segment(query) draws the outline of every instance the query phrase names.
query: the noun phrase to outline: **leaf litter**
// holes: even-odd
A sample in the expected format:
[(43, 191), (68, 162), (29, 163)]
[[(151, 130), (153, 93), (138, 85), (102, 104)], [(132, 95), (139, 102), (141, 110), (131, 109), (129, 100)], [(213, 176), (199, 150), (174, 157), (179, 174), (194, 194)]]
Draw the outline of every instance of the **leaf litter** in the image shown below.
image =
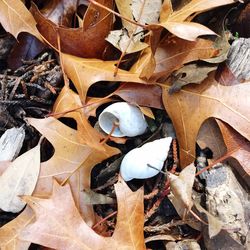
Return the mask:
[[(231, 0), (222, 0), (214, 2), (203, 0), (183, 1), (181, 5), (169, 0), (142, 1), (132, 0), (121, 1), (92, 0), (86, 1), (73, 1), (52, 1), (41, 6), (38, 0), (33, 2), (30, 11), (22, 1), (1, 2), (0, 21), (3, 27), (3, 39), (7, 39), (5, 31), (11, 33), (17, 40), (25, 32), (44, 43), (44, 51), (14, 71), (6, 70), (8, 65), (0, 66), (1, 93), (0, 112), (1, 131), (11, 127), (22, 127), (26, 134), (19, 156), (15, 160), (0, 163), (1, 177), (0, 207), (4, 211), (0, 212), (0, 249), (27, 249), (33, 243), (56, 249), (167, 249), (175, 241), (185, 246), (187, 238), (192, 242), (206, 245), (207, 249), (211, 249), (212, 239), (232, 229), (209, 211), (202, 198), (208, 184), (199, 174), (210, 175), (209, 169), (218, 163), (227, 160), (232, 168), (236, 169), (241, 180), (242, 188), (246, 193), (249, 177), (249, 100), (248, 96), (249, 82), (233, 84), (228, 77), (223, 80), (223, 85), (216, 80), (216, 71), (227, 58), (227, 53), (231, 43), (225, 20), (232, 18), (225, 8), (236, 8), (240, 16), (242, 3)], [(120, 162), (128, 152), (145, 144), (169, 136), (174, 138), (162, 170), (155, 177), (125, 182), (119, 174)], [(149, 128), (143, 135), (118, 139), (97, 129), (99, 115), (106, 106), (121, 100), (138, 107), (143, 112)], [(52, 63), (61, 66), (65, 81), (57, 80), (57, 86), (47, 75), (54, 68), (47, 66)], [(210, 26), (209, 14), (219, 7), (225, 10), (219, 18), (215, 14)], [(5, 211), (21, 214), (2, 222)], [(149, 159), (153, 157), (153, 153), (149, 151), (141, 158)], [(40, 53), (39, 49), (32, 49), (31, 43), (26, 44), (35, 53)], [(37, 104), (30, 109), (28, 105), (30, 101)], [(208, 228), (208, 236), (203, 232), (203, 227)], [(44, 96), (45, 88), (51, 95)], [(41, 92), (34, 95), (34, 88)], [(0, 60), (2, 55), (0, 38)], [(112, 130), (118, 125), (113, 122)], [(243, 239), (239, 244), (246, 246)], [(22, 62), (22, 57), (14, 60)], [(45, 105), (49, 101), (54, 105)], [(42, 141), (36, 146), (42, 135)], [(3, 125), (8, 119), (8, 126)], [(6, 51), (3, 58), (7, 60)], [(46, 60), (41, 59), (46, 54)]]

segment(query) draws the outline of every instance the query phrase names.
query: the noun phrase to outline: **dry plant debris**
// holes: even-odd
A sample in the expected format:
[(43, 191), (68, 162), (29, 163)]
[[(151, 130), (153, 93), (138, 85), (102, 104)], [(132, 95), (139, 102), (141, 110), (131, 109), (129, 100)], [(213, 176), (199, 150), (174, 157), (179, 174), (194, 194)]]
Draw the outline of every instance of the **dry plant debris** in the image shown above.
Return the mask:
[[(125, 249), (147, 249), (158, 250), (182, 248), (195, 249), (217, 249), (216, 241), (220, 249), (228, 249), (229, 245), (236, 249), (247, 249), (249, 245), (249, 215), (246, 202), (234, 201), (229, 195), (247, 197), (249, 188), (250, 130), (249, 100), (250, 84), (248, 77), (236, 78), (241, 74), (234, 65), (244, 65), (247, 57), (238, 52), (242, 41), (250, 36), (249, 27), (240, 20), (249, 20), (249, 3), (235, 0), (193, 0), (187, 1), (163, 0), (62, 0), (42, 1), (0, 0), (0, 135), (1, 160), (0, 166), (0, 248), (4, 250), (47, 249)], [(116, 138), (112, 132), (121, 125), (115, 115), (108, 114), (113, 122), (109, 135), (101, 131), (98, 119), (102, 111), (112, 103), (124, 101), (139, 108), (148, 127), (140, 136)], [(159, 139), (169, 137), (170, 150), (153, 148), (132, 156), (127, 167), (138, 173), (140, 162), (155, 175), (135, 176), (139, 179), (126, 178), (126, 183), (119, 171), (124, 156), (132, 150), (137, 151), (155, 143)], [(161, 162), (151, 161), (158, 150), (161, 154)], [(134, 127), (136, 120), (128, 121), (128, 114), (122, 114), (124, 120)], [(237, 224), (233, 216), (234, 211), (239, 211)], [(12, 132), (14, 127), (23, 132), (19, 135)], [(227, 58), (234, 49), (233, 57)]]

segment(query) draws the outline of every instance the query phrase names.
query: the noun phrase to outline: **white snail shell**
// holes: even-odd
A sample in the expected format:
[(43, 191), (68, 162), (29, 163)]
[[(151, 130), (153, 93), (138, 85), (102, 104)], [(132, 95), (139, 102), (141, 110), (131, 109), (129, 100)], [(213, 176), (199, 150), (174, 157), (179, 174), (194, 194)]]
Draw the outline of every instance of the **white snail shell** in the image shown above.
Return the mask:
[(115, 128), (114, 133), (113, 131), (112, 136), (117, 137), (129, 136), (130, 137), (140, 135), (146, 132), (147, 128), (147, 123), (143, 114), (140, 109), (135, 106), (129, 104), (125, 102), (118, 102), (113, 104), (112, 104), (105, 109), (103, 111), (100, 115), (98, 121), (99, 121), (99, 125), (104, 132), (108, 134), (110, 133), (113, 127), (113, 124), (118, 122), (119, 126)]
[[(127, 181), (134, 179), (132, 178), (142, 179), (149, 178), (157, 175), (162, 168), (167, 157), (170, 146), (172, 141), (172, 137), (167, 137), (150, 142), (145, 144), (140, 148), (136, 148), (127, 153), (123, 159), (120, 168), (120, 173), (124, 180)], [(158, 169), (159, 171), (155, 169), (149, 167), (148, 164)]]

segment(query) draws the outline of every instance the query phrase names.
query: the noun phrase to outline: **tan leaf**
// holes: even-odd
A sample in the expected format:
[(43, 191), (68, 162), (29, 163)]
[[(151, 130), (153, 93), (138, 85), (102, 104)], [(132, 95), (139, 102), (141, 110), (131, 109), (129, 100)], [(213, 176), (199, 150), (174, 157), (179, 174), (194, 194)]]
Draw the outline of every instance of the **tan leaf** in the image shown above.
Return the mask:
[(0, 197), (0, 208), (5, 211), (12, 212), (19, 212), (23, 209), (26, 204), (18, 197), (21, 195), (31, 195), (36, 185), (39, 174), (40, 168), (40, 145), (37, 146), (23, 154), (14, 160), (10, 165), (4, 172), (0, 177), (0, 184), (1, 188)]
[(174, 77), (173, 84), (169, 89), (169, 93), (172, 94), (179, 91), (182, 87), (191, 83), (195, 83), (198, 84), (202, 82), (208, 75), (208, 73), (217, 69), (217, 66), (212, 65), (200, 66), (195, 63), (190, 63), (192, 64), (185, 65), (180, 69), (173, 73), (173, 79)]
[(118, 209), (117, 222), (115, 231), (112, 237), (104, 237), (97, 234), (83, 221), (74, 203), (71, 193), (69, 185), (62, 187), (55, 182), (54, 181), (53, 192), (49, 199), (41, 199), (30, 196), (23, 197), (36, 213), (36, 221), (32, 224), (28, 225), (22, 233), (21, 239), (26, 240), (56, 249), (74, 250), (79, 249), (94, 249), (98, 250), (105, 249), (145, 249), (143, 233), (143, 191), (141, 188), (136, 192), (132, 192), (122, 180), (115, 185), (115, 190), (117, 195)]
[(30, 244), (32, 244), (28, 241), (23, 241), (19, 239), (19, 236), (23, 229), (30, 223), (35, 219), (35, 215), (29, 207), (26, 207), (24, 211), (14, 219), (0, 228), (0, 244), (1, 250), (13, 250), (11, 249), (20, 250), (26, 250), (28, 249)]
[(90, 205), (97, 204), (111, 204), (115, 203), (115, 200), (112, 198), (108, 196), (98, 193), (95, 192), (90, 189), (84, 188), (86, 189), (82, 190), (83, 194), (83, 196), (82, 196), (85, 202), (85, 204), (92, 204)]
[(36, 27), (36, 22), (33, 17), (31, 13), (27, 10), (24, 4), (19, 0), (1, 0), (0, 3), (0, 22), (6, 31), (10, 32), (16, 39), (18, 35), (18, 34), (22, 32), (27, 32), (33, 35), (39, 39), (41, 41), (43, 41), (41, 36), (39, 32)]
[(205, 35), (216, 35), (216, 33), (211, 30), (203, 25), (199, 24), (200, 23), (188, 22), (179, 22), (169, 21), (160, 25), (165, 28), (171, 32), (173, 34), (180, 38), (191, 41), (195, 41), (198, 36)]
[[(114, 155), (119, 153), (119, 149), (108, 147), (110, 146), (100, 144), (99, 150), (93, 148), (91, 143), (88, 145), (88, 135), (93, 134), (93, 138), (96, 138), (96, 132), (94, 128), (85, 130), (84, 126), (81, 127), (81, 130), (77, 131), (68, 127), (54, 118), (47, 118), (45, 119), (29, 119), (30, 124), (33, 126), (51, 142), (55, 150), (53, 157), (41, 164), (41, 170), (38, 182), (34, 194), (41, 196), (45, 196), (51, 193), (52, 187), (52, 178), (55, 178), (61, 182), (70, 177), (69, 182), (70, 182), (74, 198), (77, 206), (86, 219), (86, 222), (93, 223), (93, 212), (92, 207), (85, 205), (83, 199), (81, 199), (81, 190), (90, 187), (90, 176), (92, 168), (98, 163)], [(84, 137), (85, 134), (86, 140)]]
[(170, 185), (171, 190), (176, 199), (184, 208), (191, 209), (192, 205), (193, 205), (192, 196), (192, 189), (195, 177), (196, 167), (192, 164), (190, 164), (190, 165), (183, 169), (179, 175), (179, 176), (169, 173)]
[(208, 222), (208, 227), (209, 237), (211, 238), (217, 235), (221, 230), (223, 226), (223, 224), (219, 219), (215, 217), (207, 211), (197, 203), (195, 203), (195, 205), (198, 211), (202, 213), (206, 214)]
[(220, 0), (216, 1), (204, 0), (193, 0), (191, 1), (190, 1), (183, 7), (179, 10), (172, 13), (172, 14), (169, 18), (170, 21), (183, 21), (187, 19), (188, 17), (196, 12), (203, 12), (211, 9), (217, 7), (235, 3), (235, 1), (233, 0)]
[[(198, 36), (203, 35), (211, 35), (215, 34), (213, 31), (200, 24), (192, 22), (185, 22), (185, 20), (193, 14), (203, 12), (213, 8), (229, 4), (232, 4), (236, 1), (232, 0), (222, 0), (218, 1), (202, 0), (191, 0), (178, 11), (170, 12), (171, 14), (163, 17), (159, 25), (169, 30), (170, 32), (179, 37), (187, 40), (194, 41)], [(168, 8), (170, 8), (170, 4), (168, 4)]]
[(62, 62), (64, 66), (65, 71), (68, 76), (73, 82), (78, 92), (82, 102), (84, 103), (85, 101), (88, 88), (94, 83), (101, 81), (117, 81), (132, 82), (145, 83), (145, 81), (141, 80), (138, 73), (133, 73), (120, 69), (119, 70), (117, 75), (115, 77), (114, 74), (116, 61), (105, 61), (94, 59), (82, 59), (78, 57), (72, 56), (66, 54), (62, 54)]
[(250, 99), (248, 98), (248, 94), (250, 86), (250, 83), (231, 86), (223, 86), (217, 83), (214, 78), (214, 74), (210, 74), (208, 78), (201, 85), (192, 85), (184, 87), (184, 89), (179, 92), (172, 95), (169, 95), (166, 90), (168, 87), (163, 91), (163, 99), (164, 105), (173, 122), (176, 132), (179, 144), (180, 144), (180, 156), (181, 164), (183, 167), (193, 161), (195, 156), (195, 143), (198, 132), (201, 125), (205, 120), (211, 117), (218, 118), (228, 123), (242, 135), (248, 139), (250, 139), (250, 126), (249, 128), (250, 115), (249, 111), (250, 105)]
[(140, 41), (137, 36), (133, 37), (133, 38), (131, 41), (128, 34), (125, 30), (121, 29), (122, 30), (117, 30), (111, 31), (106, 39), (109, 42), (115, 47), (121, 51), (124, 52), (126, 52), (126, 54), (134, 53), (142, 50), (149, 46), (145, 43)]

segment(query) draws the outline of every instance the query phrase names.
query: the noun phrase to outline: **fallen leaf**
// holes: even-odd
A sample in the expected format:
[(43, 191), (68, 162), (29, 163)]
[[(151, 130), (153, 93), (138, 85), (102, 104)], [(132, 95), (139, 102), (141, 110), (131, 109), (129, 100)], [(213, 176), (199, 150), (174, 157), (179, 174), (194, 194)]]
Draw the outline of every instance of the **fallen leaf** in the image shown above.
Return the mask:
[(123, 181), (119, 181), (115, 186), (115, 190), (117, 195), (118, 211), (116, 227), (112, 237), (104, 237), (97, 234), (83, 221), (75, 205), (70, 189), (69, 185), (62, 187), (55, 182), (54, 181), (53, 192), (49, 199), (41, 199), (30, 196), (26, 196), (23, 198), (32, 208), (36, 214), (36, 221), (32, 224), (28, 225), (25, 230), (22, 231), (21, 239), (29, 241), (49, 247), (57, 249), (65, 249), (69, 250), (74, 249), (138, 249), (145, 249), (143, 233), (143, 225), (144, 221), (143, 214), (143, 189), (140, 189), (136, 192), (132, 192)]
[(17, 0), (3, 0), (1, 1), (0, 2), (0, 22), (6, 31), (11, 33), (15, 38), (17, 38), (19, 33), (24, 32), (30, 33), (36, 37), (41, 41), (43, 41), (41, 36), (39, 32), (36, 27), (36, 22), (31, 14), (22, 2), (23, 1)]
[[(158, 23), (159, 18), (162, 4), (162, 0), (147, 0), (143, 1), (137, 0), (132, 0), (131, 3), (132, 14), (135, 20), (140, 22), (141, 24), (145, 24)], [(142, 8), (142, 12), (141, 10)]]
[(171, 192), (172, 192), (176, 200), (185, 208), (189, 210), (190, 210), (193, 205), (192, 196), (192, 190), (195, 177), (196, 167), (192, 164), (191, 164), (185, 168), (180, 172), (179, 176), (169, 173), (170, 185)]
[(5, 211), (16, 213), (21, 211), (24, 207), (27, 204), (18, 197), (21, 195), (31, 195), (36, 185), (39, 174), (40, 166), (40, 145), (37, 146), (23, 154), (14, 160), (11, 164), (0, 177), (0, 184), (1, 188), (0, 197), (0, 208)]
[(96, 149), (91, 147), (86, 139), (84, 139), (84, 135), (89, 135), (97, 133), (94, 128), (84, 131), (84, 125), (80, 131), (77, 131), (70, 128), (54, 118), (50, 117), (45, 119), (35, 119), (33, 118), (29, 119), (30, 124), (36, 128), (39, 132), (45, 136), (48, 141), (53, 145), (55, 152), (53, 156), (48, 161), (41, 163), (41, 170), (36, 188), (34, 192), (35, 195), (40, 196), (49, 195), (52, 189), (52, 178), (55, 178), (61, 182), (68, 178), (70, 183), (76, 204), (80, 212), (86, 217), (84, 217), (89, 224), (93, 224), (93, 212), (92, 207), (85, 204), (83, 199), (81, 199), (82, 191), (85, 188), (90, 188), (90, 176), (92, 168), (98, 163), (114, 155), (120, 153), (118, 149), (110, 147), (105, 144), (103, 146), (100, 142), (100, 147), (99, 151)]
[(208, 28), (198, 23), (190, 22), (181, 22), (167, 21), (166, 23), (162, 23), (161, 26), (165, 28), (173, 34), (180, 38), (191, 41), (195, 41), (198, 36), (205, 35), (215, 35), (217, 34)]
[(13, 250), (11, 249), (20, 250), (27, 250), (29, 247), (31, 243), (28, 241), (23, 241), (19, 239), (19, 236), (23, 229), (36, 218), (32, 210), (28, 207), (26, 207), (24, 211), (14, 219), (0, 228), (0, 244), (1, 250)]
[(27, 33), (21, 33), (18, 37), (18, 42), (16, 42), (11, 51), (8, 57), (8, 67), (9, 67), (14, 70), (23, 65), (23, 60), (27, 60), (26, 61), (34, 59), (40, 53), (47, 48), (47, 46), (35, 37)]
[(115, 67), (116, 61), (104, 61), (96, 59), (84, 59), (77, 57), (68, 55), (62, 53), (62, 60), (63, 66), (67, 75), (73, 82), (77, 90), (82, 102), (85, 103), (86, 96), (88, 88), (94, 83), (101, 81), (117, 81), (128, 82), (147, 83), (140, 79), (138, 73), (134, 73), (120, 69), (119, 70), (116, 76), (114, 76)]
[(46, 3), (40, 11), (43, 16), (54, 23), (58, 25), (66, 26), (67, 27), (71, 27), (72, 24), (72, 20), (77, 8), (77, 5), (78, 1), (76, 0), (64, 0), (60, 1), (56, 0), (57, 1), (52, 1), (46, 2)]
[(126, 83), (120, 88), (114, 92), (114, 95), (116, 95), (120, 97), (127, 102), (141, 106), (143, 106), (160, 109), (164, 109), (161, 96), (162, 95), (162, 91), (160, 87), (156, 85), (149, 85), (133, 83)]
[(213, 57), (217, 55), (218, 51), (214, 47), (212, 41), (201, 39), (200, 38), (193, 42), (184, 40), (176, 37), (166, 37), (160, 44), (155, 53), (156, 67), (154, 73), (152, 77), (154, 79), (158, 79), (162, 77), (168, 77), (174, 70), (178, 70), (180, 68), (185, 64), (190, 62), (204, 59)]
[(250, 177), (250, 169), (249, 165), (250, 159), (250, 144), (247, 140), (231, 127), (227, 124), (218, 119), (216, 119), (216, 121), (218, 125), (219, 126), (227, 148), (228, 156), (234, 158), (239, 163), (238, 165), (234, 164), (232, 164), (240, 174), (243, 179), (245, 179), (246, 183), (249, 183)]
[(173, 73), (173, 83), (169, 90), (169, 93), (172, 94), (179, 91), (182, 87), (191, 83), (195, 83), (198, 84), (202, 82), (208, 75), (211, 71), (215, 71), (217, 68), (217, 66), (212, 65), (200, 66), (195, 63), (190, 63), (192, 64), (185, 65), (180, 69)]
[(115, 203), (115, 200), (112, 198), (108, 196), (98, 193), (95, 192), (90, 189), (84, 188), (86, 189), (82, 190), (83, 194), (83, 196), (82, 196), (84, 200), (85, 204), (91, 204), (89, 205), (100, 204), (111, 204)]
[(214, 8), (217, 7), (235, 3), (235, 0), (220, 0), (216, 1), (204, 0), (194, 0), (190, 1), (179, 10), (172, 13), (172, 14), (169, 18), (170, 21), (183, 21), (196, 12), (202, 13), (203, 12)]
[(202, 207), (197, 203), (195, 203), (195, 206), (199, 212), (205, 214), (207, 216), (208, 224), (208, 229), (209, 237), (211, 238), (215, 236), (221, 231), (223, 227), (223, 223), (217, 218), (211, 214)]
[[(38, 29), (41, 33), (46, 39), (54, 48), (58, 47), (57, 37), (59, 36), (61, 45), (61, 51), (70, 54), (82, 57), (89, 58), (101, 58), (104, 49), (106, 45), (105, 37), (107, 36), (112, 26), (113, 22), (113, 16), (108, 12), (104, 9), (97, 7), (90, 3), (90, 4), (84, 18), (82, 28), (72, 28), (61, 26), (59, 26), (46, 18), (42, 14), (34, 4), (32, 6), (31, 11), (34, 17), (37, 22)], [(99, 3), (112, 9), (112, 1), (106, 0), (98, 0)]]
[(216, 119), (210, 118), (209, 118), (202, 124), (199, 130), (197, 137), (197, 142), (201, 149), (203, 149), (207, 147), (212, 150), (213, 154), (213, 160), (215, 160), (223, 156), (226, 152), (226, 146), (223, 139), (222, 134), (218, 125), (215, 120)]
[(106, 41), (110, 42), (111, 44), (122, 52), (126, 52), (126, 54), (134, 53), (142, 50), (149, 46), (148, 44), (140, 41), (140, 40), (141, 39), (136, 36), (131, 39), (126, 30), (122, 29), (120, 30), (114, 30), (110, 32), (106, 39)]
[(235, 3), (235, 0), (222, 0), (218, 1), (200, 0), (194, 0), (189, 2), (178, 10), (172, 12), (168, 15), (161, 19), (161, 23), (159, 25), (165, 28), (175, 35), (183, 39), (191, 41), (195, 41), (196, 38), (201, 35), (216, 35), (213, 31), (206, 27), (198, 23), (190, 22), (186, 21), (188, 17), (198, 12), (199, 13), (206, 11), (213, 8), (229, 4)]
[(164, 87), (163, 94), (163, 103), (174, 125), (180, 147), (180, 162), (183, 167), (194, 161), (195, 155), (195, 144), (197, 135), (202, 123), (207, 119), (211, 117), (219, 118), (229, 124), (243, 136), (249, 140), (250, 138), (250, 130), (249, 125), (250, 113), (248, 112), (250, 105), (250, 99), (248, 98), (248, 94), (250, 86), (250, 83), (246, 83), (232, 86), (223, 86), (214, 80), (214, 73), (211, 73), (208, 78), (199, 85), (194, 85), (186, 86), (179, 92), (172, 95), (169, 95), (166, 90), (168, 90), (169, 86)]

